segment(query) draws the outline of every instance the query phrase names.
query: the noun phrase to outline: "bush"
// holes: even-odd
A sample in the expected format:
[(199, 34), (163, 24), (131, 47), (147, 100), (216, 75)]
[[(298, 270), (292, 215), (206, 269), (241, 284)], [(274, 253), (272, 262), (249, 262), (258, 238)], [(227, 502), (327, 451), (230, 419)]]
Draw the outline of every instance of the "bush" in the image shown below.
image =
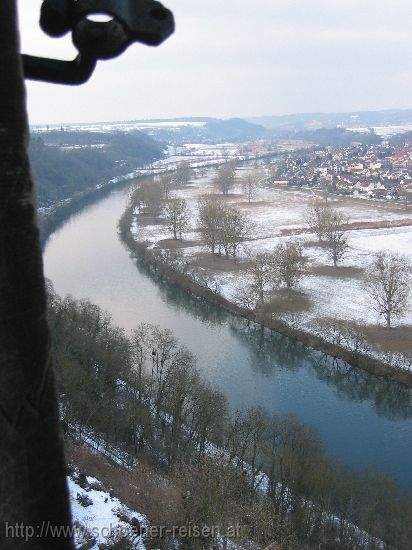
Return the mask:
[(77, 495), (76, 499), (80, 504), (82, 506), (86, 508), (94, 504), (91, 498), (85, 493), (77, 493)]

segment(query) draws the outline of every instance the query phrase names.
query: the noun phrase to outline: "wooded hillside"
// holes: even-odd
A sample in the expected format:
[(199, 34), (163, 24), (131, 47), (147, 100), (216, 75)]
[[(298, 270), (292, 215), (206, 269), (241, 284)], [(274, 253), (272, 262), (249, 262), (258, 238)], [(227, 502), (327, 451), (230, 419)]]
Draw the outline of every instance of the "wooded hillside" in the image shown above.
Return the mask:
[(39, 134), (32, 134), (29, 151), (33, 175), (37, 192), (38, 206), (45, 207), (93, 187), (114, 176), (124, 174), (161, 157), (163, 153), (163, 145), (141, 133), (128, 134), (124, 133), (107, 133), (56, 131), (52, 131)]

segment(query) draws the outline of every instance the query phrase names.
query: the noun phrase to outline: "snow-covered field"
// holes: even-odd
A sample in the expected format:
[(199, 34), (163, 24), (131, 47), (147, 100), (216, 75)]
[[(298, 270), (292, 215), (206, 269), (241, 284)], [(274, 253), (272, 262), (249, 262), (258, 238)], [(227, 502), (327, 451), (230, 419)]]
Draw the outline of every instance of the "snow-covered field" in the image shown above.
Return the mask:
[[(108, 122), (97, 123), (63, 124), (65, 129), (71, 131), (104, 132), (109, 132), (118, 131), (129, 132), (137, 130), (158, 129), (166, 129), (171, 130), (178, 129), (182, 127), (201, 127), (205, 125), (207, 121), (167, 120), (151, 120), (143, 121)], [(60, 129), (62, 125), (60, 124), (52, 124), (48, 125), (37, 125), (32, 127), (32, 130), (37, 133)]]
[[(406, 133), (412, 130), (412, 124), (405, 124), (401, 125), (374, 126), (372, 130), (379, 136), (383, 138), (388, 138), (398, 134)], [(349, 131), (365, 133), (369, 133), (371, 128), (361, 127), (354, 127), (352, 128), (348, 128)]]
[[(244, 243), (239, 254), (240, 262), (248, 255), (254, 255), (259, 252), (272, 250), (278, 242), (296, 238), (311, 245), (305, 247), (305, 252), (309, 258), (311, 267), (330, 266), (331, 262), (322, 248), (314, 246), (316, 239), (305, 227), (305, 212), (313, 200), (317, 198), (316, 191), (303, 189), (260, 188), (257, 195), (249, 205), (243, 193), (241, 186), (237, 184), (227, 201), (240, 208), (247, 216), (253, 225), (252, 239)], [(371, 324), (379, 322), (377, 316), (362, 287), (362, 272), (355, 276), (348, 276), (347, 270), (339, 277), (339, 270), (323, 275), (310, 273), (301, 281), (299, 290), (307, 294), (311, 303), (310, 309), (302, 314), (301, 320), (306, 326), (319, 317), (334, 317), (342, 319), (350, 319)], [(360, 229), (349, 232), (349, 250), (341, 265), (362, 270), (372, 261), (375, 253), (383, 249), (406, 255), (412, 260), (412, 227), (405, 226), (382, 229)], [(403, 210), (402, 206), (384, 201), (367, 201), (343, 197), (331, 197), (333, 205), (348, 216), (352, 222), (391, 222), (399, 224), (412, 218), (412, 212)], [(214, 191), (213, 183), (214, 171), (210, 169), (206, 176), (195, 179), (191, 185), (176, 192), (179, 196), (185, 198), (189, 205), (191, 217), (191, 227), (184, 237), (190, 246), (180, 248), (187, 261), (193, 261), (200, 255), (206, 256), (207, 250), (203, 245), (196, 230), (197, 200), (200, 195)], [(195, 269), (206, 277), (213, 279), (221, 294), (230, 300), (237, 300), (249, 283), (248, 275), (245, 269), (217, 269), (203, 263)], [(162, 239), (170, 239), (171, 235), (166, 225), (141, 225), (137, 222), (134, 226), (136, 238), (142, 241), (148, 240), (153, 249)], [(401, 320), (401, 324), (412, 324), (412, 309)]]
[[(350, 319), (373, 324), (379, 321), (362, 287), (362, 280), (344, 279), (325, 277), (308, 277), (302, 281), (302, 288), (309, 293), (316, 302), (314, 302), (314, 313), (321, 315), (346, 319)], [(342, 263), (343, 266), (350, 266), (363, 269), (371, 262), (375, 254), (380, 251), (387, 251), (407, 255), (412, 262), (412, 227), (404, 227), (402, 228), (367, 230), (349, 231), (349, 237), (350, 248), (347, 256)], [(325, 253), (313, 254), (314, 261), (323, 264), (328, 262)], [(410, 309), (401, 321), (402, 324), (412, 324), (412, 310)]]

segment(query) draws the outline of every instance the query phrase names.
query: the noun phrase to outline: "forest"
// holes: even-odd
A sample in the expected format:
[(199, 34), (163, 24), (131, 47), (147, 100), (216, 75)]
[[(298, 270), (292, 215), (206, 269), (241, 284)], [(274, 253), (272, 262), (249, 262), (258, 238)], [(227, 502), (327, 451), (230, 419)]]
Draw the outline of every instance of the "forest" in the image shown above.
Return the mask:
[[(69, 297), (61, 300), (49, 284), (49, 320), (53, 341), (53, 352), (66, 440), (82, 442), (93, 440), (102, 452), (109, 447), (150, 466), (173, 490), (174, 500), (172, 508), (160, 500), (148, 518), (153, 524), (218, 526), (221, 534), (233, 526), (240, 526), (240, 539), (262, 546), (278, 541), (283, 549), (340, 548), (348, 549), (408, 548), (412, 535), (412, 499), (401, 492), (390, 478), (377, 472), (355, 472), (347, 469), (326, 455), (320, 444), (318, 434), (289, 415), (270, 415), (260, 408), (238, 411), (230, 410), (225, 397), (219, 390), (203, 380), (192, 354), (167, 330), (142, 322), (129, 336), (113, 324), (110, 315), (88, 301), (79, 301)], [(186, 548), (212, 548), (217, 544), (216, 532), (205, 539), (186, 537), (179, 541)], [(145, 541), (149, 548), (169, 547), (170, 539)]]
[(62, 129), (39, 133), (32, 133), (29, 148), (29, 152), (33, 176), (36, 183), (38, 207), (49, 207), (78, 193), (82, 193), (115, 176), (123, 175), (141, 166), (149, 164), (154, 160), (162, 157), (164, 145), (139, 132), (129, 134), (118, 132), (111, 133), (95, 132), (67, 131)]

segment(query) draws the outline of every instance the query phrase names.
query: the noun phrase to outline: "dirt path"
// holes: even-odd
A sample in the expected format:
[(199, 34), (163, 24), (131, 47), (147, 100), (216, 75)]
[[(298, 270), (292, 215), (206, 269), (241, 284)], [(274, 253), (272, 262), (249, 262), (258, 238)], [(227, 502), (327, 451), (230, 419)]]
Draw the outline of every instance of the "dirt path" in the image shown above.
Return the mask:
[[(370, 229), (376, 229), (395, 228), (412, 226), (412, 219), (401, 219), (397, 220), (388, 220), (374, 221), (356, 222), (352, 222), (346, 225), (343, 229), (346, 231), (352, 231)], [(284, 236), (295, 235), (308, 233), (309, 232), (308, 228), (294, 228), (289, 229), (281, 229), (281, 235)]]

